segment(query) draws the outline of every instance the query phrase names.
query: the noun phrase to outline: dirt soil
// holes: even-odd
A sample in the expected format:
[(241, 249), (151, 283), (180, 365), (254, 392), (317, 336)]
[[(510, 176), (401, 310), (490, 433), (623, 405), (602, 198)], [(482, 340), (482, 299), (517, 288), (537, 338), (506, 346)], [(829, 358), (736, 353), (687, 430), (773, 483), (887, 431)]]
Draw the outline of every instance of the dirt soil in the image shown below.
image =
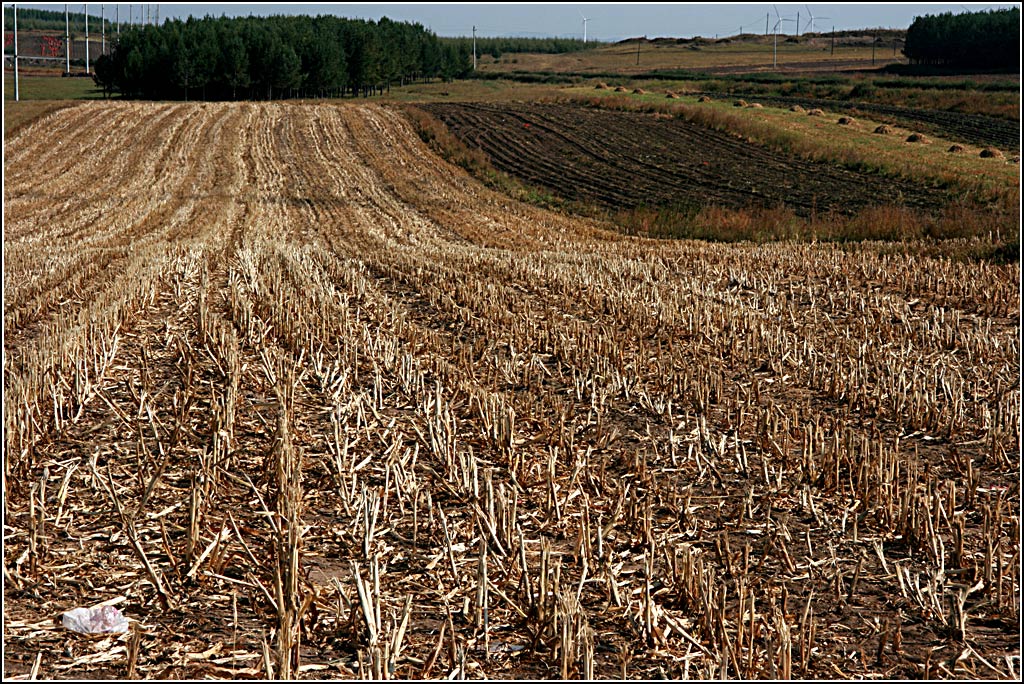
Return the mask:
[(524, 104), (434, 103), (421, 105), (470, 146), (486, 151), (496, 169), (548, 190), (561, 197), (615, 208), (666, 205), (698, 207), (710, 203), (732, 208), (787, 206), (800, 216), (829, 212), (852, 214), (870, 205), (897, 204), (929, 209), (940, 207), (950, 200), (946, 193), (917, 184), (844, 169), (826, 163), (807, 161), (768, 150), (730, 134), (714, 131), (699, 124), (642, 113), (600, 110), (572, 104)]
[[(370, 104), (91, 102), (50, 113), (12, 134), (4, 154), (4, 679), (263, 679), (292, 665), (296, 678), (651, 679), (1017, 679), (1020, 659), (1020, 265), (963, 263), (865, 244), (730, 245), (626, 238), (601, 224), (510, 201), (434, 155), (398, 111)], [(524, 122), (584, 159), (630, 132), (589, 111), (512, 107), (501, 129), (518, 145)], [(124, 637), (81, 637), (59, 627), (63, 611), (113, 601), (132, 623)], [(735, 143), (621, 116), (657, 144), (689, 139), (691, 164), (705, 148), (730, 159), (712, 178), (742, 175)], [(660, 167), (642, 159), (618, 163), (649, 184)], [(588, 126), (559, 138), (549, 119)], [(749, 162), (781, 174), (781, 161), (755, 156)], [(498, 122), (492, 110), (463, 107), (456, 111)], [(582, 167), (570, 177), (605, 185)]]

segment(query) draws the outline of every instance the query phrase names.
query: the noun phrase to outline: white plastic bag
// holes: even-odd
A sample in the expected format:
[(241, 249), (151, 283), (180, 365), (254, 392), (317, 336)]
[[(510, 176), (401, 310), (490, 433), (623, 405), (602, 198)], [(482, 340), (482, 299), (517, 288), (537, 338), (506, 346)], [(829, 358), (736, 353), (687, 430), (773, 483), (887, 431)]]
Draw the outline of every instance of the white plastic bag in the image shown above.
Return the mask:
[(129, 628), (129, 623), (117, 607), (109, 605), (102, 605), (91, 608), (76, 608), (63, 614), (62, 619), (63, 626), (72, 631), (85, 634), (118, 633), (126, 632)]

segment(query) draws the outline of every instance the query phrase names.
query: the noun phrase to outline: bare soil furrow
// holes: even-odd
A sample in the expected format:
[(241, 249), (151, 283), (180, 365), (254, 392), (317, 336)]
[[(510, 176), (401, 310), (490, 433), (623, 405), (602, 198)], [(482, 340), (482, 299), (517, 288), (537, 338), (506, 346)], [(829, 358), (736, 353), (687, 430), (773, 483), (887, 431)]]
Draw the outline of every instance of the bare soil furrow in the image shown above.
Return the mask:
[(709, 201), (732, 208), (785, 205), (800, 215), (831, 211), (846, 215), (876, 204), (905, 204), (912, 207), (937, 208), (949, 201), (941, 192), (910, 183), (842, 169), (825, 163), (805, 161), (774, 153), (735, 137), (678, 119), (662, 119), (638, 113), (595, 110), (572, 105), (545, 105), (429, 104), (422, 108), (438, 116), (456, 135), (493, 156), (496, 168), (548, 188), (561, 197), (613, 206), (701, 206)]

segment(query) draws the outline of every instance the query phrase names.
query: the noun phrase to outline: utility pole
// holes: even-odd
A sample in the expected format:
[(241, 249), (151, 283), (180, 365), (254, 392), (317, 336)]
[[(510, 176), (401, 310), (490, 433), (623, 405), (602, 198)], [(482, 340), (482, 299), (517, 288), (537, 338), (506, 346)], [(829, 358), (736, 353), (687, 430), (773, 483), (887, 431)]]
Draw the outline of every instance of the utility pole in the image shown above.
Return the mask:
[(643, 39), (644, 38), (639, 38), (638, 41), (637, 55), (636, 60), (636, 64), (639, 65), (640, 63), (640, 55), (641, 43)]
[(777, 45), (778, 31), (779, 23), (777, 22), (774, 33), (773, 63), (773, 69), (777, 69)]
[(117, 35), (119, 39), (120, 36), (120, 29), (119, 10), (119, 6), (117, 3), (115, 6), (115, 16)]
[(159, 13), (160, 9), (159, 4), (156, 5), (155, 18), (155, 25), (159, 25), (160, 21), (159, 17)]
[(66, 27), (66, 38), (65, 42), (66, 54), (66, 74), (70, 75), (70, 38), (68, 5), (65, 3)]
[(834, 55), (835, 41), (835, 28), (833, 24), (831, 35), (831, 50), (830, 55)]
[(14, 51), (13, 59), (14, 73), (14, 99), (16, 103), (20, 101), (19, 79), (18, 68), (18, 53), (17, 30), (17, 7), (15, 3), (13, 6), (13, 21), (14, 39), (13, 43)]
[(472, 28), (473, 38), (473, 70), (476, 71), (477, 69), (477, 54), (476, 33), (476, 29), (475, 24)]
[(798, 10), (796, 20), (796, 36), (799, 37), (800, 33), (800, 13)]
[(770, 13), (766, 13), (766, 22), (765, 37), (767, 37), (768, 33), (768, 32)]
[(87, 75), (89, 72), (89, 33), (88, 10), (88, 5), (84, 4), (85, 26), (85, 69)]
[(105, 6), (101, 3), (101, 55), (106, 55), (105, 30), (105, 25), (104, 12)]

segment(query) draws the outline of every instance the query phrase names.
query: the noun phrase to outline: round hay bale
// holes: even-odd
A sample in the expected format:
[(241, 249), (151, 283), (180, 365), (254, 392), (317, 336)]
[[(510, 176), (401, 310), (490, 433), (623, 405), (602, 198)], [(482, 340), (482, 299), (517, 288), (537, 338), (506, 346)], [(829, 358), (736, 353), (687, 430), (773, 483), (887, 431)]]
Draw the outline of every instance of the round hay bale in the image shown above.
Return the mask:
[(947, 152), (952, 153), (960, 153), (965, 150), (964, 146), (959, 144), (953, 144), (948, 148)]
[(794, 104), (790, 109), (790, 111), (799, 113), (803, 113), (806, 112), (805, 108), (798, 104)]
[(712, 100), (713, 99), (706, 95), (703, 95), (699, 97), (697, 101), (700, 103), (711, 102)]
[(906, 138), (906, 142), (915, 143), (928, 144), (932, 141), (922, 134), (917, 133), (913, 133)]
[(886, 135), (890, 135), (894, 133), (894, 129), (890, 126), (883, 123), (874, 129), (874, 133), (879, 134)]
[(748, 103), (744, 100), (740, 99), (735, 102), (733, 106), (736, 107), (747, 107)]
[(759, 103), (751, 103), (748, 107), (753, 108), (759, 109), (763, 108), (763, 105)]
[(994, 148), (985, 148), (980, 152), (979, 156), (983, 158), (996, 158), (1000, 159), (1004, 157), (1003, 153), (999, 150)]
[(839, 118), (837, 122), (840, 125), (852, 125), (855, 120), (851, 117), (844, 117)]
[(635, 94), (641, 94), (639, 95), (647, 94), (645, 93), (648, 92), (641, 88), (636, 88), (632, 91), (634, 95)]
[(816, 108), (807, 111), (807, 115), (810, 116), (824, 116), (824, 114), (823, 110)]
[(602, 82), (599, 82), (595, 87), (596, 90), (605, 90), (609, 89), (609, 87), (606, 83)]
[(628, 89), (623, 86), (618, 86), (614, 88), (615, 93), (616, 92), (628, 92)]
[(666, 94), (666, 99), (679, 99), (679, 95), (669, 90)]

